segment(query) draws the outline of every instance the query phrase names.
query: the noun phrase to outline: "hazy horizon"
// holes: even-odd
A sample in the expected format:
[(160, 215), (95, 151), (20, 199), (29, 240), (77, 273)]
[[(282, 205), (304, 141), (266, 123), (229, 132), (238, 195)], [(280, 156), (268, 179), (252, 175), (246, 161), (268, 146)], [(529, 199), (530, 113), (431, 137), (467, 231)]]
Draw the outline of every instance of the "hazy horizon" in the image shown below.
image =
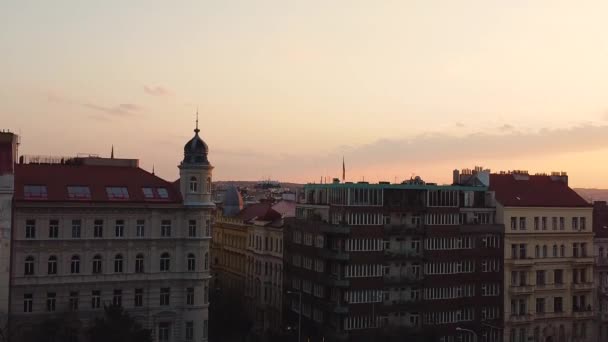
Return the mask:
[(9, 0), (0, 4), (0, 44), (3, 48), (0, 84), (0, 127), (21, 134), (21, 154), (64, 155), (87, 153), (109, 156), (112, 144), (117, 157), (139, 158), (142, 167), (170, 180), (176, 179), (184, 144), (192, 137), (197, 106), (200, 114), (201, 137), (208, 143), (216, 180), (256, 180), (268, 178), (303, 183), (341, 176), (344, 155), (348, 181), (404, 180), (415, 174), (430, 182), (449, 183), (452, 169), (471, 168), (478, 164), (494, 171), (520, 169), (536, 172), (568, 171), (572, 187), (608, 188), (608, 163), (602, 161), (608, 153), (608, 41), (607, 2), (598, 1), (481, 1), (317, 1), (295, 2), (269, 1), (183, 1), (178, 4), (159, 1), (47, 2)]

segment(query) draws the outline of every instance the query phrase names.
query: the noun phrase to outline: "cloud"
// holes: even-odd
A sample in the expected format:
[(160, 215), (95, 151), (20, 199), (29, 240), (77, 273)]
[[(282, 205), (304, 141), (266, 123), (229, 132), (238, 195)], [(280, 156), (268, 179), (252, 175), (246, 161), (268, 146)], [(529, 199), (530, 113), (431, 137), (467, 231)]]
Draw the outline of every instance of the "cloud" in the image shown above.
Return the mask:
[(464, 123), (460, 122), (456, 122), (455, 126), (459, 128), (463, 128), (465, 127)]
[(171, 91), (164, 87), (160, 86), (150, 86), (144, 85), (143, 89), (145, 93), (151, 96), (161, 97), (165, 96), (169, 96), (173, 94)]
[(512, 131), (515, 129), (514, 126), (507, 124), (503, 124), (505, 125), (500, 126), (498, 129), (503, 132)]
[(119, 104), (115, 106), (111, 107), (107, 107), (95, 104), (87, 103), (81, 104), (90, 109), (101, 112), (108, 115), (118, 117), (131, 116), (135, 114), (143, 108), (138, 105), (127, 103), (123, 104)]

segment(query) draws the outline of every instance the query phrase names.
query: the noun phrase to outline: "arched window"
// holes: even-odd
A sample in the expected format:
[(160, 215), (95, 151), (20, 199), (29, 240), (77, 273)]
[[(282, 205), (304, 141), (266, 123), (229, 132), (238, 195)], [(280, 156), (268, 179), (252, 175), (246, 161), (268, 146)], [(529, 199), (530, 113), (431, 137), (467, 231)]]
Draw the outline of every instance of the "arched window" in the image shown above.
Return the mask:
[(168, 272), (170, 269), (170, 257), (169, 253), (163, 253), (160, 258), (160, 271), (163, 272)]
[(206, 271), (209, 267), (209, 254), (207, 253), (205, 253), (204, 258), (204, 268)]
[(26, 256), (25, 263), (24, 274), (27, 275), (33, 275), (34, 273), (34, 257), (32, 256), (28, 256), (27, 258)]
[(95, 255), (93, 259), (92, 266), (92, 273), (97, 274), (102, 273), (102, 257), (99, 255)]
[(190, 179), (189, 185), (189, 189), (191, 193), (195, 193), (198, 192), (198, 182), (196, 177), (192, 176)]
[(135, 272), (138, 273), (143, 273), (144, 271), (144, 258), (143, 254), (138, 254), (136, 255), (135, 264)]
[(565, 247), (566, 246), (562, 245), (560, 247), (560, 257), (565, 257)]
[(50, 256), (48, 260), (48, 274), (57, 274), (57, 257), (55, 256)]
[(548, 253), (547, 249), (547, 246), (545, 245), (543, 245), (543, 258), (546, 258), (547, 256), (547, 251)]
[(123, 257), (121, 254), (117, 254), (114, 259), (114, 272), (117, 273), (122, 273), (123, 271)]
[(194, 254), (190, 253), (187, 257), (187, 270), (190, 271), (195, 271), (196, 265), (195, 257)]
[(535, 257), (538, 258), (540, 257), (540, 247), (541, 246), (537, 245), (535, 247)]
[(212, 186), (211, 177), (209, 177), (207, 178), (206, 187), (206, 191), (207, 193), (211, 193), (212, 190), (211, 187)]
[(80, 257), (77, 255), (73, 255), (71, 259), (71, 263), (70, 268), (72, 274), (76, 274), (80, 273)]

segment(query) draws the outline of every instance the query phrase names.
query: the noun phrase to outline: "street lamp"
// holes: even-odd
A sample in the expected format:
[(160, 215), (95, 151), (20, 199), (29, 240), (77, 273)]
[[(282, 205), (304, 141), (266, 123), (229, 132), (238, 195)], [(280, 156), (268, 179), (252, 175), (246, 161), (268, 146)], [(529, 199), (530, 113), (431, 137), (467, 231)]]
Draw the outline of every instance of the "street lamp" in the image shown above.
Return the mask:
[(476, 332), (472, 330), (459, 327), (456, 327), (456, 331), (463, 331), (468, 332), (473, 334), (475, 338), (475, 342), (479, 341), (478, 340), (478, 337)]
[(301, 342), (301, 328), (302, 308), (302, 295), (301, 291), (296, 292), (292, 291), (288, 291), (285, 293), (290, 294), (297, 294), (299, 298), (299, 307), (298, 326), (298, 342)]

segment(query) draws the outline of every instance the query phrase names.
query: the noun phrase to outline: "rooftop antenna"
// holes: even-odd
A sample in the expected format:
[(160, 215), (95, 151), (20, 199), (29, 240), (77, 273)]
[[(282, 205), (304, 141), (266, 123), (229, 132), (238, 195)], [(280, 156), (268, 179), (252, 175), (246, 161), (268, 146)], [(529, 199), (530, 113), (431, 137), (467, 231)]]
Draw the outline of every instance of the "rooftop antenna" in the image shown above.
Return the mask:
[(196, 127), (194, 131), (197, 135), (200, 131), (198, 127), (198, 123), (199, 119), (198, 120), (199, 115), (198, 111), (198, 107), (197, 105), (196, 118)]
[(343, 168), (342, 180), (344, 183), (345, 179), (345, 164), (344, 155), (343, 158), (343, 166), (342, 164)]

